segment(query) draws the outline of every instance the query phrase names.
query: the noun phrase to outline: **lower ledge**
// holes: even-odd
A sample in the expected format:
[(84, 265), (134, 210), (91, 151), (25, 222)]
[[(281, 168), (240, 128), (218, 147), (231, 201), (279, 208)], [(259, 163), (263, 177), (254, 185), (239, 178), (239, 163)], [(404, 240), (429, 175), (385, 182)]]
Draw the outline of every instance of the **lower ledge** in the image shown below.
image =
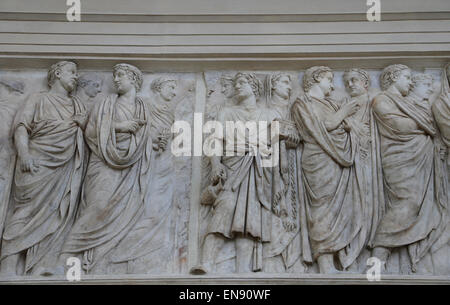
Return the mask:
[(122, 285), (381, 285), (450, 285), (450, 276), (401, 275), (381, 275), (381, 281), (368, 281), (365, 275), (361, 274), (349, 274), (327, 275), (312, 274), (292, 275), (262, 274), (258, 275), (252, 274), (248, 274), (228, 275), (208, 275), (204, 276), (180, 275), (82, 275), (80, 282), (69, 282), (64, 276), (44, 277), (25, 276), (9, 277), (0, 277), (0, 285), (10, 284), (41, 285)]

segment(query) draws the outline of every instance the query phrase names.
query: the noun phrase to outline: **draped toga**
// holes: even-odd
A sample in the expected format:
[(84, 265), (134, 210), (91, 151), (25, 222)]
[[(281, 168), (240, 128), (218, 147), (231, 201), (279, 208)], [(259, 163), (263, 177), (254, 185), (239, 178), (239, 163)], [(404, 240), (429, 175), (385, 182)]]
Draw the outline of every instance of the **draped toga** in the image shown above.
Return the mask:
[[(150, 174), (147, 184), (149, 189), (146, 196), (144, 212), (139, 220), (127, 236), (122, 240), (114, 251), (111, 259), (114, 263), (137, 261), (127, 269), (135, 273), (165, 272), (170, 271), (170, 267), (174, 264), (176, 255), (175, 240), (176, 218), (177, 212), (174, 206), (173, 195), (175, 186), (174, 181), (173, 155), (170, 148), (171, 141), (169, 140), (164, 151), (154, 152), (151, 157)], [(150, 135), (156, 145), (159, 141), (158, 134), (169, 132), (174, 121), (174, 109), (165, 102), (155, 102), (150, 105)]]
[(117, 95), (111, 95), (101, 102), (95, 105), (89, 119), (85, 134), (86, 140), (92, 151), (83, 187), (80, 212), (63, 249), (64, 253), (77, 253), (84, 252), (83, 263), (83, 268), (89, 271), (100, 261), (105, 262), (112, 249), (123, 239), (135, 224), (143, 212), (146, 195), (151, 153), (151, 142), (148, 124), (144, 125), (134, 134), (130, 132), (117, 132), (113, 123), (138, 119), (148, 121), (149, 114), (146, 105), (140, 98), (136, 98), (134, 105), (120, 101)]
[[(227, 177), (223, 185), (223, 189), (218, 195), (214, 203), (211, 218), (206, 229), (206, 235), (213, 233), (219, 234), (229, 239), (233, 239), (236, 235), (245, 236), (254, 240), (254, 250), (253, 271), (262, 270), (262, 242), (270, 242), (271, 195), (271, 173), (268, 167), (263, 167), (263, 159), (270, 157), (269, 147), (263, 140), (258, 143), (256, 135), (238, 129), (234, 137), (235, 146), (231, 147), (227, 141), (223, 141), (225, 154), (221, 159), (221, 163), (227, 168)], [(227, 122), (255, 122), (257, 127), (259, 121), (267, 121), (262, 110), (254, 106), (243, 107), (239, 106), (226, 106), (221, 109), (218, 119), (225, 128)]]
[(441, 134), (442, 138), (444, 142), (447, 147), (447, 155), (448, 153), (447, 165), (450, 169), (450, 110), (450, 95), (449, 76), (447, 75), (447, 71), (450, 66), (450, 64), (447, 64), (443, 71), (442, 80), (442, 86), (441, 93), (437, 100), (433, 103), (432, 108), (433, 114), (436, 122)]
[[(381, 160), (383, 169), (386, 209), (376, 233), (373, 246), (391, 247), (408, 246), (408, 250), (413, 266), (428, 252), (445, 229), (446, 223), (447, 198), (443, 176), (443, 168), (439, 155), (439, 151), (434, 142), (436, 132), (430, 107), (409, 98), (404, 98), (384, 91), (382, 102), (389, 104), (393, 110), (383, 114), (374, 107), (374, 116), (377, 122), (380, 139)], [(408, 128), (400, 127), (395, 124), (399, 119), (409, 123)]]
[[(279, 161), (277, 166), (270, 168), (272, 181), (272, 206), (278, 205), (286, 210), (287, 216), (273, 214), (271, 224), (271, 242), (264, 245), (264, 259), (281, 255), (285, 270), (288, 270), (300, 259), (305, 262), (312, 262), (308, 237), (308, 232), (304, 230), (300, 230), (300, 223), (306, 223), (305, 210), (302, 204), (304, 199), (304, 187), (302, 183), (300, 169), (301, 163), (302, 145), (295, 147), (289, 147), (284, 139), (279, 142)], [(280, 121), (280, 124), (290, 124), (293, 120), (290, 112), (292, 105), (289, 101), (277, 100), (276, 101), (269, 99), (267, 103), (266, 115), (270, 122), (276, 121)], [(296, 227), (290, 228), (285, 227), (287, 219)], [(266, 267), (264, 266), (265, 270), (272, 271)]]
[(344, 269), (353, 263), (361, 251), (367, 238), (367, 233), (365, 219), (366, 210), (354, 164), (357, 157), (357, 141), (354, 134), (346, 132), (342, 124), (334, 130), (328, 131), (325, 126), (326, 118), (339, 110), (339, 105), (330, 99), (316, 99), (305, 94), (296, 100), (292, 109), (292, 114), (304, 143), (301, 161), (301, 169), (306, 196), (304, 204), (306, 209), (307, 225), (301, 229), (309, 232), (309, 237), (312, 254), (314, 259), (323, 254), (337, 253), (340, 263)]
[(11, 255), (26, 251), (25, 273), (29, 271), (42, 261), (55, 262), (59, 254), (64, 240), (73, 223), (77, 210), (84, 168), (85, 149), (82, 131), (72, 119), (73, 115), (84, 113), (83, 104), (75, 98), (49, 93), (40, 93), (30, 96), (16, 117), (14, 130), (22, 126), (27, 130), (29, 138), (28, 147), (32, 159), (39, 160), (39, 168), (36, 173), (22, 172), (21, 167), (16, 165), (14, 180), (13, 206), (6, 222), (2, 246), (2, 259)]

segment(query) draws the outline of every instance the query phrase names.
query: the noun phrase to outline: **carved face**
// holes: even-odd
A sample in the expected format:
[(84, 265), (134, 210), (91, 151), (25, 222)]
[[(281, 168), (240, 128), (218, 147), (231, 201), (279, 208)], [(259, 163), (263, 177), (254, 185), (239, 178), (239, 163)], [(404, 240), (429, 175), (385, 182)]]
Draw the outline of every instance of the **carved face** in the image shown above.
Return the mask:
[(76, 88), (78, 77), (77, 69), (76, 65), (72, 64), (66, 64), (56, 71), (55, 75), (59, 80), (62, 86), (67, 92), (71, 92)]
[(96, 97), (98, 93), (102, 92), (102, 84), (103, 84), (102, 80), (90, 80), (83, 89), (85, 90), (86, 95), (92, 98)]
[(235, 82), (234, 87), (236, 91), (236, 96), (238, 97), (238, 101), (242, 101), (251, 96), (254, 95), (252, 88), (248, 81), (245, 77), (239, 77)]
[(222, 89), (221, 87), (221, 92), (224, 96), (228, 98), (232, 98), (234, 95), (234, 91), (233, 82), (230, 80), (223, 80), (221, 83)]
[(286, 76), (281, 76), (275, 83), (275, 84), (272, 90), (274, 95), (277, 95), (284, 99), (289, 99), (292, 90), (290, 77)]
[(124, 94), (130, 91), (134, 88), (134, 81), (131, 77), (126, 71), (122, 69), (119, 69), (115, 71), (114, 76), (114, 82), (116, 87), (119, 94)]
[(398, 75), (394, 80), (394, 85), (400, 93), (404, 96), (406, 96), (410, 90), (412, 85), (411, 78), (411, 72), (409, 69), (405, 69), (400, 71)]
[(169, 81), (165, 82), (161, 85), (160, 94), (162, 98), (166, 101), (170, 101), (176, 96), (176, 92), (175, 92), (177, 85), (175, 81)]
[(429, 100), (429, 99), (433, 92), (433, 85), (432, 80), (428, 79), (423, 79), (425, 80), (420, 80), (416, 81), (413, 85), (412, 90), (416, 95), (425, 100)]
[(320, 75), (320, 83), (319, 81), (318, 85), (324, 94), (325, 96), (329, 96), (334, 88), (333, 83), (333, 75), (331, 72), (327, 72)]
[(363, 78), (359, 73), (355, 72), (351, 71), (353, 72), (345, 73), (344, 75), (344, 79), (345, 87), (347, 91), (350, 95), (351, 97), (355, 97), (360, 96), (366, 93), (367, 91), (365, 87), (365, 82)]

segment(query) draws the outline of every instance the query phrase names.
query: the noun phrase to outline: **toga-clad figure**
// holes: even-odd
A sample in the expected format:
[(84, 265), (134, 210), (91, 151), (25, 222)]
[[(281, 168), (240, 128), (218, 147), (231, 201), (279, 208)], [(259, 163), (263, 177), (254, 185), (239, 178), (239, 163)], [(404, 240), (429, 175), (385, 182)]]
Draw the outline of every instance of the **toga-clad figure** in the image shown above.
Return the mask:
[[(193, 268), (190, 273), (201, 274), (214, 271), (213, 269), (219, 252), (227, 240), (234, 240), (236, 252), (236, 273), (261, 271), (263, 262), (262, 251), (262, 244), (270, 241), (270, 227), (269, 223), (271, 215), (271, 195), (270, 172), (267, 167), (262, 167), (262, 159), (270, 156), (267, 147), (255, 142), (252, 131), (245, 135), (245, 130), (237, 128), (236, 136), (228, 134), (222, 141), (225, 152), (223, 157), (215, 156), (211, 157), (212, 169), (212, 184), (217, 185), (210, 197), (215, 197), (208, 203), (213, 205), (212, 215), (207, 227), (202, 247), (201, 260), (200, 265)], [(234, 78), (235, 95), (236, 105), (226, 104), (219, 112), (218, 120), (226, 127), (226, 122), (252, 122), (267, 121), (264, 115), (264, 109), (257, 105), (257, 98), (260, 94), (260, 82), (255, 75), (246, 73), (237, 73)], [(236, 145), (231, 147), (226, 143), (233, 140)]]
[(82, 262), (83, 268), (86, 272), (97, 273), (113, 273), (110, 257), (111, 252), (132, 228), (144, 211), (144, 202), (147, 191), (147, 183), (151, 152), (151, 142), (148, 125), (149, 112), (143, 100), (136, 96), (142, 85), (142, 74), (137, 67), (127, 64), (119, 64), (113, 67), (114, 82), (118, 92), (95, 104), (88, 121), (85, 133), (86, 140), (92, 152), (90, 158), (86, 175), (84, 182), (79, 214), (71, 232), (63, 248), (64, 255), (83, 254)]
[[(82, 128), (85, 118), (85, 111), (81, 101), (68, 95), (76, 88), (77, 78), (77, 66), (71, 62), (64, 61), (53, 64), (48, 72), (49, 91), (31, 95), (17, 114), (14, 125), (14, 141), (19, 156), (15, 172), (12, 210), (7, 218), (3, 237), (1, 253), (2, 263), (2, 273), (13, 274), (29, 274), (44, 275), (52, 272), (64, 241), (73, 224), (78, 206), (86, 156)], [(23, 272), (16, 270), (20, 257), (26, 258)]]
[(403, 246), (407, 246), (413, 272), (415, 272), (417, 263), (429, 252), (446, 228), (447, 196), (443, 182), (443, 169), (439, 154), (439, 150), (435, 144), (436, 131), (431, 110), (431, 106), (428, 102), (413, 96), (407, 96), (411, 88), (411, 71), (406, 65), (392, 65), (385, 68), (381, 75), (381, 86), (384, 91), (374, 98), (373, 105), (373, 112), (377, 123), (380, 140), (380, 148), (383, 173), (386, 205), (384, 213), (377, 229), (373, 244), (374, 249), (372, 256), (378, 257), (381, 261), (386, 262), (392, 249)]
[(263, 251), (264, 261), (263, 272), (295, 272), (304, 273), (306, 269), (303, 262), (311, 262), (311, 255), (308, 247), (303, 247), (303, 243), (307, 240), (307, 232), (300, 230), (300, 223), (305, 221), (304, 209), (301, 204), (304, 193), (301, 179), (298, 169), (300, 165), (301, 155), (300, 137), (291, 116), (291, 110), (292, 80), (290, 75), (282, 72), (267, 75), (265, 81), (266, 111), (269, 122), (278, 122), (280, 126), (279, 151), (279, 161), (277, 165), (271, 168), (272, 200), (271, 234), (270, 243), (264, 244)]
[(307, 223), (300, 229), (308, 232), (313, 259), (319, 264), (320, 273), (339, 273), (334, 263), (335, 258), (340, 264), (342, 269), (349, 267), (359, 255), (366, 239), (365, 220), (365, 208), (360, 188), (358, 186), (358, 178), (354, 164), (357, 155), (358, 143), (356, 136), (351, 130), (346, 118), (356, 113), (359, 107), (356, 101), (352, 101), (341, 106), (330, 97), (333, 86), (333, 73), (329, 67), (316, 66), (306, 70), (303, 80), (304, 94), (297, 99), (292, 108), (292, 114), (304, 144), (301, 161), (301, 170), (306, 193), (305, 204)]
[(176, 187), (174, 180), (175, 172), (173, 168), (174, 157), (170, 148), (171, 138), (171, 127), (175, 120), (175, 106), (174, 101), (177, 82), (174, 78), (160, 77), (152, 81), (151, 86), (155, 98), (150, 101), (149, 109), (150, 113), (150, 133), (153, 150), (150, 169), (150, 179), (147, 183), (148, 190), (143, 214), (131, 231), (118, 245), (112, 255), (112, 261), (116, 263), (127, 263), (128, 273), (138, 273), (142, 274), (149, 273), (166, 273), (175, 270), (177, 254), (175, 237), (177, 209), (173, 199), (174, 191)]
[(367, 260), (370, 256), (370, 245), (374, 237), (384, 206), (384, 198), (381, 163), (379, 149), (379, 143), (377, 135), (376, 125), (371, 108), (371, 101), (378, 91), (370, 87), (370, 80), (368, 72), (362, 69), (354, 68), (345, 71), (343, 77), (346, 90), (350, 96), (349, 101), (356, 101), (360, 107), (357, 112), (346, 120), (351, 126), (351, 130), (356, 136), (358, 142), (358, 146), (355, 157), (355, 167), (359, 189), (361, 190), (364, 211), (361, 237), (366, 239), (360, 241), (369, 246), (364, 248), (357, 259), (348, 269), (350, 272), (356, 271), (363, 272), (367, 267)]

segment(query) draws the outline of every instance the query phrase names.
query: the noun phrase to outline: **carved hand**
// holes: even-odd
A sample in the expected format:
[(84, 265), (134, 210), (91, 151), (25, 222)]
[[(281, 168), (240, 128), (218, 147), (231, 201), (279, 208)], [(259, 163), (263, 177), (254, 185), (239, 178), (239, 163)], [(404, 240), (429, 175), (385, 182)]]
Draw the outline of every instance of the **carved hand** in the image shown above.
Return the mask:
[(77, 114), (73, 116), (73, 120), (79, 127), (84, 128), (85, 125), (87, 121), (88, 117), (89, 116), (85, 113), (81, 113), (83, 114)]
[(171, 133), (170, 135), (170, 130), (166, 129), (165, 129), (161, 131), (158, 137), (159, 143), (159, 149), (162, 149), (160, 150), (165, 151), (167, 144), (169, 140)]
[(297, 226), (296, 224), (291, 218), (287, 217), (285, 218), (284, 218), (282, 222), (283, 224), (284, 229), (289, 232), (295, 230)]
[(140, 120), (135, 120), (137, 119), (133, 120), (125, 121), (117, 123), (116, 122), (115, 129), (118, 132), (127, 133), (125, 132), (130, 132), (134, 134), (144, 125), (146, 124), (146, 121)]
[(275, 215), (277, 215), (279, 217), (287, 217), (288, 214), (286, 208), (281, 207), (280, 203), (272, 206), (272, 209)]
[(211, 178), (211, 181), (214, 185), (218, 183), (220, 180), (225, 181), (227, 177), (227, 173), (226, 168), (222, 163), (218, 163), (214, 165), (213, 166), (213, 174)]
[(301, 140), (299, 136), (297, 135), (289, 135), (286, 140), (287, 147), (290, 148), (295, 148), (300, 144)]
[(37, 172), (39, 168), (39, 161), (35, 159), (29, 158), (31, 157), (27, 157), (25, 158), (21, 158), (21, 160), (20, 164), (22, 172), (30, 172), (33, 174), (37, 173)]
[(344, 114), (344, 118), (348, 117), (354, 114), (359, 110), (360, 106), (357, 102), (358, 101), (354, 100), (347, 103), (341, 108), (341, 110)]
[[(354, 100), (350, 102), (343, 105), (341, 109), (334, 114), (325, 121), (325, 125), (328, 131), (331, 131), (336, 129), (343, 121), (347, 117), (352, 115), (357, 112), (360, 106), (358, 105), (356, 100)], [(348, 132), (350, 130), (350, 126), (347, 125), (349, 124), (345, 124), (345, 128)]]

